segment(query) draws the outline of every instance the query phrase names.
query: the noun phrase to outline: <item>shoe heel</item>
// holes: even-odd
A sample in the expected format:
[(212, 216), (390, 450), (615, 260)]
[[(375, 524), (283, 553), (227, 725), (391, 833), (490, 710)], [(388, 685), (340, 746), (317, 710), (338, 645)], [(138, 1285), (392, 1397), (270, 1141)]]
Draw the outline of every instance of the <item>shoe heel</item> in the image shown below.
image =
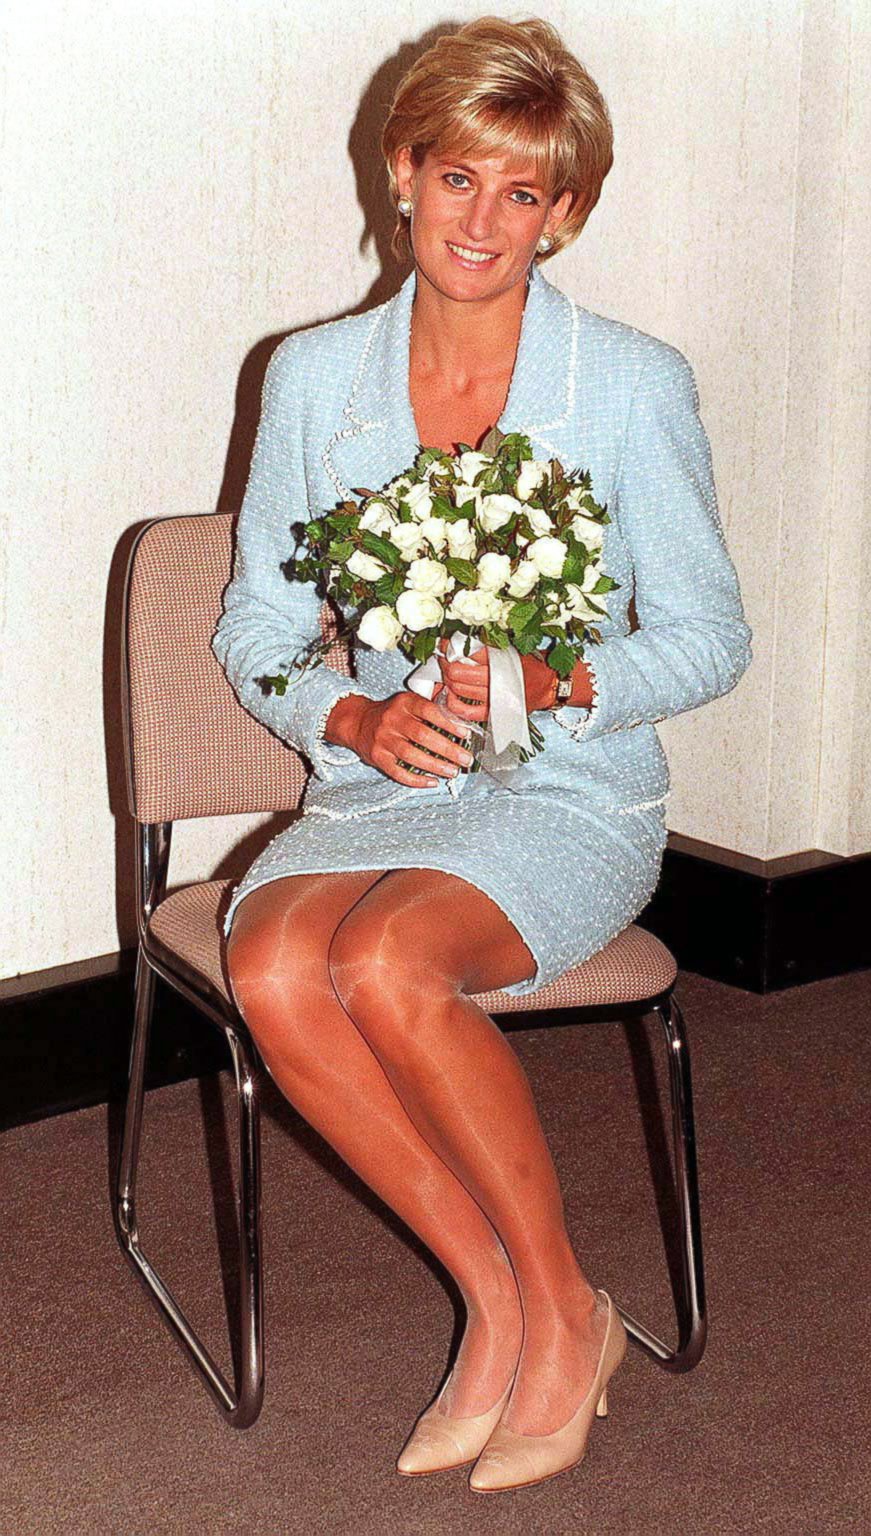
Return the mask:
[(604, 1418), (608, 1416), (607, 1393), (607, 1388), (602, 1394), (598, 1401), (596, 1408), (596, 1416), (600, 1418)]

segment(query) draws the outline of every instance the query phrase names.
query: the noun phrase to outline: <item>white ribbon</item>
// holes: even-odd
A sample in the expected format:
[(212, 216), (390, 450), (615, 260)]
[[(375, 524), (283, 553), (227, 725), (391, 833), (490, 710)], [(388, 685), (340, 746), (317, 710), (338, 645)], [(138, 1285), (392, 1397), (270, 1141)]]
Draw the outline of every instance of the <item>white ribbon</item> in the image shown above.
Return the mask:
[[(489, 713), (485, 730), (481, 723), (463, 720), (448, 710), (444, 711), (454, 721), (485, 737), (480, 759), (482, 768), (500, 781), (514, 774), (519, 763), (521, 750), (532, 753), (525, 696), (525, 683), (520, 655), (512, 645), (504, 649), (486, 645), (489, 668)], [(437, 652), (433, 654), (410, 674), (405, 686), (431, 700), (436, 688), (443, 682)], [(445, 654), (447, 661), (471, 662), (471, 657), (464, 654), (465, 643), (468, 639), (471, 654), (485, 646), (480, 639), (458, 632), (450, 636)]]

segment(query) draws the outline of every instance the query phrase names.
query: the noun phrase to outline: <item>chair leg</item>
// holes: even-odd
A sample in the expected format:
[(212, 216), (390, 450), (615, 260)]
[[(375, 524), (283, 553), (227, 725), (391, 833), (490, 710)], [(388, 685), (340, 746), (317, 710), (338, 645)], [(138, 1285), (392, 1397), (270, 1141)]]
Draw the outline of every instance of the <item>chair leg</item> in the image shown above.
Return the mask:
[(670, 994), (665, 1004), (658, 1003), (653, 1008), (664, 1028), (668, 1057), (672, 1121), (673, 1167), (678, 1204), (681, 1247), (681, 1273), (676, 1301), (678, 1320), (678, 1346), (672, 1350), (620, 1307), (620, 1312), (628, 1332), (665, 1369), (678, 1373), (689, 1371), (700, 1361), (705, 1348), (707, 1329), (703, 1261), (689, 1047), (681, 1012), (674, 995)]
[(116, 1233), (123, 1251), (146, 1286), (150, 1295), (201, 1376), (228, 1422), (235, 1428), (246, 1428), (256, 1420), (262, 1405), (264, 1385), (261, 1230), (260, 1109), (255, 1062), (249, 1044), (229, 1021), (220, 1021), (232, 1053), (238, 1104), (239, 1166), (239, 1381), (234, 1392), (140, 1247), (135, 1199), (143, 1110), (145, 1069), (154, 998), (155, 973), (139, 946), (135, 982), (135, 1012), (128, 1089), (114, 1209)]

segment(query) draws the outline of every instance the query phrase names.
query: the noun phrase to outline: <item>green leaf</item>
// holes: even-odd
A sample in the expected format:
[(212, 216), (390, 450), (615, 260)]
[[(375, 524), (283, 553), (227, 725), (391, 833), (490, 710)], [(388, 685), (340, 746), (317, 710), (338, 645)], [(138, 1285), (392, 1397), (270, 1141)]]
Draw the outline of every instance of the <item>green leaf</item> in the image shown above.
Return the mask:
[(484, 626), (483, 635), (485, 643), (499, 649), (507, 649), (511, 643), (508, 636), (502, 628), (498, 627)]
[(516, 601), (507, 614), (507, 625), (510, 630), (517, 634), (523, 631), (536, 614), (538, 605), (533, 601)]
[(375, 582), (373, 590), (380, 603), (390, 605), (394, 604), (404, 586), (404, 576), (402, 572), (398, 571), (393, 573), (384, 574)]
[(390, 540), (368, 529), (363, 531), (360, 542), (365, 550), (381, 559), (386, 565), (396, 568), (401, 565), (402, 559), (399, 550)]
[(515, 637), (512, 643), (519, 654), (523, 655), (530, 654), (540, 647), (542, 636), (540, 627), (536, 624), (529, 627)]
[(418, 632), (415, 636), (413, 646), (414, 655), (415, 659), (421, 662), (426, 661), (435, 649), (438, 632), (432, 628)]
[(353, 541), (349, 540), (331, 541), (328, 550), (328, 554), (332, 561), (337, 562), (342, 562), (349, 558), (352, 554), (355, 548)]
[(567, 540), (569, 547), (565, 558), (561, 575), (561, 580), (565, 582), (579, 583), (582, 579), (587, 562), (584, 550), (573, 535), (569, 534)]
[(477, 585), (477, 568), (471, 561), (456, 557), (450, 556), (445, 559), (444, 563), (448, 571), (462, 587), (473, 588)]
[(563, 641), (558, 639), (548, 652), (548, 663), (560, 678), (568, 678), (573, 671), (577, 660), (576, 653)]

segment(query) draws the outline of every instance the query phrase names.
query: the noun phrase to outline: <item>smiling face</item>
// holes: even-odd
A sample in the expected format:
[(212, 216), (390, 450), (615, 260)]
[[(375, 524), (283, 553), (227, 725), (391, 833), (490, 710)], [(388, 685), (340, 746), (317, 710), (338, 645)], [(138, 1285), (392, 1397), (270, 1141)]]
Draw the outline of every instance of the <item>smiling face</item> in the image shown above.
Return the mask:
[(557, 202), (552, 204), (545, 188), (536, 183), (534, 162), (514, 160), (511, 156), (479, 157), (465, 154), (456, 160), (441, 151), (429, 150), (421, 167), (415, 170), (407, 147), (397, 152), (395, 171), (400, 194), (412, 200), (411, 241), (417, 267), (444, 294), (459, 299), (484, 299), (505, 291), (524, 278), (543, 231), (553, 235), (571, 207), (571, 192), (567, 190)]

